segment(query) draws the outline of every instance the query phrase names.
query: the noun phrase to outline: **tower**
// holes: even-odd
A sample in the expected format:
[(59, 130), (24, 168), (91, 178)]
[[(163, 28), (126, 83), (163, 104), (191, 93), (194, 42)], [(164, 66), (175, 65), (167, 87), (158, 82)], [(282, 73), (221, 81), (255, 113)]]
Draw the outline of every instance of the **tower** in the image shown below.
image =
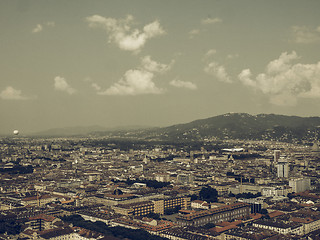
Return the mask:
[(281, 151), (279, 150), (274, 150), (274, 163), (277, 163), (280, 158), (280, 155)]
[(288, 160), (280, 160), (277, 165), (277, 177), (282, 178), (288, 178), (289, 174), (289, 165), (287, 161)]

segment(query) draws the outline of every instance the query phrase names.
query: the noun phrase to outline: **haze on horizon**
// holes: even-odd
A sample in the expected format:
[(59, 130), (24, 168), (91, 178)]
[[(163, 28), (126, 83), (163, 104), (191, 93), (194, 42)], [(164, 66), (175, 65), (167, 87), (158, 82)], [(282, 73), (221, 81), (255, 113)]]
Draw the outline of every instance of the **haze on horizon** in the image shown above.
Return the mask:
[(35, 132), (53, 128), (100, 125), (108, 128), (131, 125), (146, 126), (167, 126), (178, 123), (183, 123), (231, 112), (243, 112), (251, 114), (268, 113), (303, 116), (320, 116), (320, 0), (301, 1), (297, 0), (270, 1), (234, 0), (204, 0), (200, 1), (188, 0), (137, 0), (101, 1), (72, 0), (66, 1), (13, 0), (0, 2), (0, 69), (0, 134), (7, 134), (18, 128), (21, 133)]

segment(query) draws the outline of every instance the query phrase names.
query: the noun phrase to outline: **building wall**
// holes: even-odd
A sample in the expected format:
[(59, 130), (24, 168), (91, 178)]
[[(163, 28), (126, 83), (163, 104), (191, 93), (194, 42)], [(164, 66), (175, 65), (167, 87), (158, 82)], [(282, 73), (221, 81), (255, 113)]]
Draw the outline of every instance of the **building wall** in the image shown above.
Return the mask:
[(153, 201), (154, 203), (154, 212), (160, 214), (164, 214), (164, 200), (162, 199), (160, 200)]
[(154, 212), (154, 205), (151, 201), (150, 203), (143, 204), (134, 206), (133, 209), (133, 213), (131, 213), (135, 216), (143, 216)]
[(200, 226), (204, 225), (208, 223), (217, 223), (225, 221), (230, 221), (237, 218), (249, 216), (250, 212), (250, 205), (248, 204), (242, 203), (244, 204), (234, 204), (233, 206), (229, 205), (230, 207), (231, 208), (222, 207), (218, 209), (205, 210), (197, 212), (197, 214), (192, 214), (188, 215), (180, 216), (177, 217), (177, 223), (182, 226)]
[(287, 162), (278, 162), (277, 169), (277, 176), (280, 178), (287, 178), (289, 175), (289, 166)]
[(113, 206), (114, 211), (117, 213), (124, 215), (129, 215), (142, 216), (152, 212), (160, 214), (164, 214), (165, 210), (170, 209), (172, 209), (178, 206), (179, 206), (183, 209), (187, 209), (190, 205), (190, 197), (175, 197), (177, 198), (162, 199), (154, 200), (147, 203), (144, 202), (140, 204), (132, 204), (131, 206), (128, 204)]
[(307, 224), (304, 224), (304, 234), (307, 234), (313, 231), (317, 231), (316, 230), (320, 229), (320, 219)]
[(277, 232), (281, 234), (289, 234), (304, 235), (304, 226), (302, 225), (294, 228), (288, 227), (287, 228), (267, 225), (268, 224), (253, 223), (253, 226), (256, 227), (260, 228), (267, 229)]
[(302, 192), (308, 190), (310, 190), (311, 186), (311, 182), (309, 178), (299, 178), (297, 179), (293, 179), (289, 180), (289, 186), (292, 187), (292, 191), (296, 193)]

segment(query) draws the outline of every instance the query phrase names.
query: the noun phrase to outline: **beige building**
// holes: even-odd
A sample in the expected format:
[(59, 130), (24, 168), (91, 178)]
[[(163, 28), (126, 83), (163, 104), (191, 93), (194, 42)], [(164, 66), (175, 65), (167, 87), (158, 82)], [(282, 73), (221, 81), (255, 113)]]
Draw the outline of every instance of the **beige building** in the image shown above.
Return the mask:
[(288, 223), (280, 221), (262, 220), (258, 220), (252, 224), (254, 225), (252, 226), (265, 229), (268, 229), (284, 235), (288, 234), (301, 235), (299, 236), (304, 235), (304, 225), (300, 223), (290, 222)]
[(27, 206), (27, 205), (34, 206), (41, 206), (54, 201), (58, 199), (56, 198), (60, 198), (59, 197), (52, 195), (37, 195), (39, 196), (28, 197), (21, 200), (21, 204)]
[(177, 197), (173, 198), (161, 199), (156, 199), (149, 201), (140, 202), (127, 204), (120, 204), (113, 206), (112, 207), (116, 213), (118, 213), (124, 215), (128, 215), (141, 216), (146, 215), (149, 213), (153, 213), (164, 214), (166, 210), (171, 209), (173, 209), (177, 207), (181, 207), (181, 209), (186, 209), (191, 206), (190, 205), (190, 197)]
[(207, 210), (198, 211), (183, 215), (182, 214), (176, 217), (177, 221), (177, 223), (181, 226), (196, 226), (194, 227), (202, 226), (208, 223), (217, 223), (225, 221), (230, 221), (235, 219), (249, 216), (250, 212), (250, 205), (245, 203), (234, 203), (236, 204), (227, 205)]

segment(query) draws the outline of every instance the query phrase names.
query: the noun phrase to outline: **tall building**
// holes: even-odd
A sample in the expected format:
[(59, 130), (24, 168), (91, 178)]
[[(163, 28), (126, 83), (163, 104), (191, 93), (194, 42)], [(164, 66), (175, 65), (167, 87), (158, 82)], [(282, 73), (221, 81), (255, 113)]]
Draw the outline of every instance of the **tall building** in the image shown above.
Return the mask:
[(277, 163), (280, 158), (281, 151), (279, 150), (274, 150), (274, 163)]
[(289, 180), (289, 186), (292, 187), (292, 192), (298, 193), (301, 192), (308, 190), (311, 188), (311, 182), (309, 178), (296, 178), (298, 179), (293, 179)]
[(287, 161), (288, 160), (280, 160), (277, 165), (277, 176), (280, 178), (288, 178), (289, 174), (289, 165)]

